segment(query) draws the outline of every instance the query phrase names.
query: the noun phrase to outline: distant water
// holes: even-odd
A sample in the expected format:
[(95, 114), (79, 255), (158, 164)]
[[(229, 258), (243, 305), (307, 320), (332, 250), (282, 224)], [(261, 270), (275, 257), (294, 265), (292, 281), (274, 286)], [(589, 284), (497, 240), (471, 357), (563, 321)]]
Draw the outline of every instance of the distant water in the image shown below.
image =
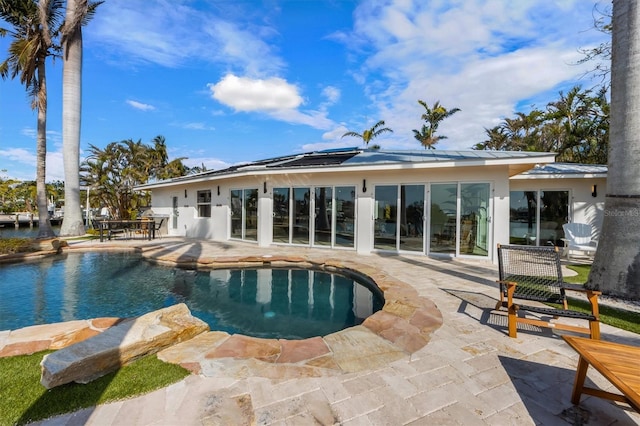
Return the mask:
[[(37, 237), (38, 233), (38, 227), (34, 225), (33, 229), (28, 226), (24, 226), (16, 228), (12, 225), (5, 225), (4, 227), (0, 227), (0, 238), (33, 238)], [(60, 232), (60, 226), (52, 226), (53, 231), (57, 237)]]

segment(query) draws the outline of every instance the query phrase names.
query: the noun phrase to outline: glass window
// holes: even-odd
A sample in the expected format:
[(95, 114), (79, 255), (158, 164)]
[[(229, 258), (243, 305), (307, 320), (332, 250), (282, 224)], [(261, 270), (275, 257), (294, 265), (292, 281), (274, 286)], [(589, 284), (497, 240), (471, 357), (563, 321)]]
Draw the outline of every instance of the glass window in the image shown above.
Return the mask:
[(537, 191), (510, 191), (510, 237), (509, 242), (512, 244), (536, 244), (537, 236)]
[(562, 225), (568, 222), (569, 212), (569, 191), (564, 190), (560, 191), (535, 190), (531, 191), (510, 191), (510, 244), (551, 245), (562, 246), (564, 234)]
[(481, 256), (487, 256), (488, 252), (489, 232), (488, 212), (490, 197), (490, 183), (461, 183), (460, 188), (460, 197), (461, 219), (459, 237), (459, 250), (461, 254)]
[(243, 211), (242, 204), (242, 190), (231, 190), (231, 238), (242, 238), (242, 215)]
[(335, 246), (346, 247), (354, 247), (355, 242), (354, 238), (355, 230), (355, 187), (351, 186), (345, 187), (335, 187), (335, 215), (336, 219), (335, 242)]
[(273, 188), (273, 242), (289, 243), (290, 196), (290, 188)]
[(401, 185), (401, 191), (400, 234), (400, 250), (423, 251), (423, 231), (424, 209), (424, 197), (425, 189), (424, 185)]
[(564, 238), (564, 234), (562, 225), (568, 223), (569, 213), (569, 191), (550, 191), (544, 190), (540, 192), (540, 218), (539, 245), (548, 245), (563, 246), (562, 238)]
[(314, 243), (317, 245), (331, 245), (332, 241), (332, 228), (333, 220), (332, 215), (333, 211), (332, 207), (333, 189), (332, 187), (319, 187), (315, 189), (315, 228)]
[(310, 206), (310, 188), (294, 188), (293, 191), (294, 205), (294, 209), (292, 241), (293, 244), (309, 244), (309, 228)]
[(374, 249), (396, 250), (397, 230), (396, 232), (397, 215), (398, 189), (396, 185), (393, 186), (375, 186), (374, 231)]
[(430, 252), (435, 253), (456, 253), (457, 217), (457, 183), (449, 183), (445, 184), (431, 184), (431, 214), (430, 223), (431, 239)]
[(202, 190), (197, 192), (197, 201), (198, 217), (211, 217), (211, 190)]
[(244, 240), (257, 241), (257, 230), (258, 190), (256, 189), (245, 189), (244, 192), (245, 228), (244, 233)]

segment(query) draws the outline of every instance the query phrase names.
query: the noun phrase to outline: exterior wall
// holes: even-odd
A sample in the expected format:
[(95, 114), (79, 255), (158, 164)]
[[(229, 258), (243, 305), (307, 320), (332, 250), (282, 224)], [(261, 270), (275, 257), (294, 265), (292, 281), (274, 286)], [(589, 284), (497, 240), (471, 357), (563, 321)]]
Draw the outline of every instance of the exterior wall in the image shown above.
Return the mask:
[(509, 244), (509, 229), (510, 207), (510, 202), (509, 193), (510, 189), (508, 175), (505, 169), (496, 179), (493, 193), (494, 213), (492, 222), (494, 235), (494, 240), (492, 245), (493, 251), (492, 259), (497, 259), (497, 244)]
[[(229, 178), (218, 177), (214, 180), (181, 184), (168, 188), (157, 188), (152, 191), (152, 208), (155, 214), (169, 216), (168, 235), (182, 236), (224, 241), (230, 238), (230, 190), (235, 189), (258, 189), (258, 246), (272, 245), (273, 211), (273, 187), (354, 186), (356, 194), (355, 249), (360, 253), (371, 253), (374, 246), (374, 197), (376, 185), (380, 185), (488, 182), (491, 186), (493, 202), (489, 206), (490, 227), (494, 228), (489, 234), (490, 258), (495, 258), (496, 243), (507, 243), (509, 239), (508, 226), (499, 226), (509, 222), (509, 183), (507, 166), (459, 167), (451, 166), (437, 169), (367, 170), (344, 172), (336, 171), (317, 173), (293, 173), (281, 175), (257, 175)], [(211, 190), (211, 218), (198, 218), (197, 195), (198, 190)], [(172, 207), (172, 197), (178, 197), (177, 228), (172, 226), (175, 213)], [(430, 204), (427, 191), (427, 207)]]
[[(592, 225), (595, 238), (599, 236), (604, 216), (604, 206), (606, 187), (606, 178), (564, 178), (543, 178), (511, 179), (510, 186), (511, 190), (531, 191), (536, 190), (565, 190), (569, 191), (570, 203), (569, 213), (571, 222), (578, 223), (587, 223)], [(592, 197), (592, 185), (597, 185), (597, 197)]]

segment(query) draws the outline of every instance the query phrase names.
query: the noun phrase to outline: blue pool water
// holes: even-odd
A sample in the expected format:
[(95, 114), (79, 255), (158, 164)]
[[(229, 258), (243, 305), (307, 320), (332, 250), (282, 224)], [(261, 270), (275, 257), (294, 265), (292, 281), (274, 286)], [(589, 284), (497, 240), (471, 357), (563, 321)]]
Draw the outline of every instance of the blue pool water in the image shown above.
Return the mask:
[(345, 276), (312, 270), (294, 269), (247, 269), (196, 271), (155, 265), (132, 253), (71, 253), (35, 262), (0, 265), (0, 330), (16, 329), (32, 325), (101, 317), (131, 317), (182, 302), (186, 303), (193, 315), (207, 322), (212, 329), (258, 337), (296, 339), (325, 335), (360, 323), (367, 317), (381, 308), (384, 302), (379, 294)]

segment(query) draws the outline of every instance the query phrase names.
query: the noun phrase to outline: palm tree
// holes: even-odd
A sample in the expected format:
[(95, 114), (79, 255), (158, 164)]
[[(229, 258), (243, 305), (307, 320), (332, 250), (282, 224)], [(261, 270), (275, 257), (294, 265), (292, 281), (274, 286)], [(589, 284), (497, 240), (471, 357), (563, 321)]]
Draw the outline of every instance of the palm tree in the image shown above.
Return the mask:
[(421, 130), (413, 130), (415, 138), (427, 149), (435, 149), (434, 145), (440, 140), (448, 138), (443, 135), (435, 135), (440, 123), (445, 119), (461, 110), (458, 108), (453, 108), (449, 110), (440, 105), (439, 101), (436, 101), (433, 107), (429, 107), (424, 101), (418, 99), (418, 103), (426, 110), (420, 117), (427, 123), (422, 126)]
[(92, 204), (107, 207), (112, 214), (119, 218), (128, 218), (135, 214), (138, 208), (149, 205), (149, 194), (137, 192), (133, 190), (135, 186), (146, 183), (151, 179), (163, 179), (187, 175), (188, 169), (179, 158), (169, 161), (164, 137), (160, 136), (153, 139), (154, 146), (144, 144), (140, 141), (126, 140), (119, 142), (111, 142), (103, 149), (90, 145), (89, 154), (82, 167), (82, 179), (84, 184), (92, 188)]
[(611, 84), (611, 117), (607, 183), (603, 225), (596, 254), (586, 286), (590, 288), (600, 290), (607, 294), (636, 300), (640, 299), (640, 167), (640, 151), (638, 147), (640, 139), (640, 52), (637, 47), (640, 36), (640, 8), (637, 0), (613, 0), (613, 16)]
[(0, 29), (0, 36), (10, 35), (14, 38), (9, 47), (9, 56), (4, 62), (0, 63), (0, 74), (3, 79), (19, 77), (22, 84), (24, 84), (31, 99), (31, 107), (37, 110), (37, 149), (36, 180), (39, 229), (37, 238), (49, 238), (55, 236), (50, 224), (47, 207), (47, 197), (45, 181), (46, 177), (46, 130), (47, 108), (46, 63), (47, 56), (55, 56), (59, 51), (59, 47), (53, 43), (61, 16), (62, 0), (26, 0), (20, 1), (0, 0), (0, 17), (6, 22), (11, 25), (12, 29)]
[(81, 121), (81, 91), (82, 69), (82, 27), (93, 15), (97, 6), (103, 2), (90, 2), (86, 0), (67, 0), (66, 15), (62, 29), (63, 65), (63, 118), (62, 122), (63, 146), (63, 158), (65, 177), (65, 208), (64, 217), (60, 233), (65, 236), (74, 236), (83, 235), (85, 231), (83, 221), (80, 200), (79, 165), (80, 160), (79, 156)]
[(383, 133), (388, 132), (393, 132), (393, 130), (387, 127), (380, 127), (385, 125), (385, 120), (380, 120), (372, 127), (363, 131), (362, 134), (352, 131), (347, 132), (341, 136), (343, 137), (348, 136), (357, 137), (363, 140), (366, 147), (370, 141)]

